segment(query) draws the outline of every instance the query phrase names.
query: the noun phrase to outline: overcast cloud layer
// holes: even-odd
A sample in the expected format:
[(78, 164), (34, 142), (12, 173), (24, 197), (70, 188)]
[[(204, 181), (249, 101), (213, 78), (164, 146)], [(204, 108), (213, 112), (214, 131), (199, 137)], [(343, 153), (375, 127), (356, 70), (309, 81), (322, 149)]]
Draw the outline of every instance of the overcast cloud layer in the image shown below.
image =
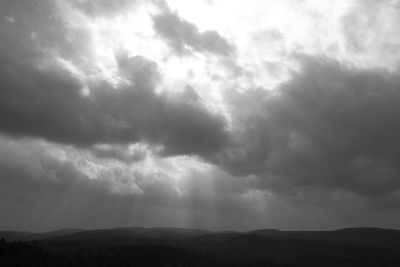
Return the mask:
[(355, 226), (372, 226), (398, 228), (400, 220), (400, 77), (398, 56), (400, 52), (400, 3), (396, 1), (294, 1), (234, 1), (222, 0), (187, 3), (180, 1), (95, 1), (89, 0), (51, 1), (27, 0), (21, 1), (5, 0), (0, 3), (0, 212), (0, 229), (43, 231), (67, 227), (89, 228), (133, 226), (164, 226), (221, 229), (277, 228), (282, 229), (327, 229)]

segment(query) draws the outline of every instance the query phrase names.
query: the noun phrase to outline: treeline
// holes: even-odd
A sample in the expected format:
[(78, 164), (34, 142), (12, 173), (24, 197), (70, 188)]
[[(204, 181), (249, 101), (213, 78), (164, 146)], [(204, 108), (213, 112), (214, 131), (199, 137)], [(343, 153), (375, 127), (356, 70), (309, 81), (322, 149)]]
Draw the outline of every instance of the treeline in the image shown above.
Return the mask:
[(4, 239), (0, 241), (0, 266), (8, 267), (37, 266), (44, 267), (56, 266), (65, 267), (70, 266), (89, 267), (94, 266), (98, 267), (125, 266), (157, 266), (178, 267), (191, 266), (195, 267), (200, 266), (269, 266), (281, 267), (286, 265), (277, 264), (264, 260), (253, 261), (241, 259), (231, 259), (227, 257), (216, 256), (193, 250), (176, 247), (172, 247), (159, 245), (94, 245), (82, 247), (73, 250), (60, 253), (49, 252), (47, 249), (44, 249), (41, 243), (36, 241), (30, 242), (15, 241), (7, 243)]
[(50, 242), (35, 241), (29, 242), (16, 241), (8, 242), (3, 239), (0, 242), (0, 267), (22, 267), (36, 266), (45, 267), (49, 266), (72, 267), (78, 267), (145, 266), (162, 266), (171, 267), (190, 266), (194, 267), (201, 266), (211, 266), (228, 267), (243, 266), (250, 267), (263, 266), (267, 267), (312, 266), (341, 266), (361, 266), (370, 267), (400, 266), (400, 259), (396, 253), (376, 253), (368, 247), (364, 250), (354, 249), (350, 250), (343, 247), (332, 247), (328, 250), (318, 250), (313, 246), (307, 246), (307, 243), (295, 253), (289, 249), (289, 244), (285, 247), (288, 253), (284, 254), (262, 245), (257, 247), (258, 253), (245, 253), (245, 249), (255, 251), (255, 247), (244, 245), (241, 250), (230, 250), (231, 243), (225, 253), (214, 253), (220, 249), (217, 244), (208, 243), (206, 250), (189, 246), (147, 244), (123, 245), (96, 243), (86, 243)]

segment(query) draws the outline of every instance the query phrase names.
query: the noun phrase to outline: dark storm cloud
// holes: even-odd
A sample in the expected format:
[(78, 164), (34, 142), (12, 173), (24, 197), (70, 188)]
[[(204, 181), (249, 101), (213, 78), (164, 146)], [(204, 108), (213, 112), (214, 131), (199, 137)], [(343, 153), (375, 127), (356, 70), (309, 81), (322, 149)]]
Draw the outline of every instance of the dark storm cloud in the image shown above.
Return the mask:
[[(116, 86), (100, 78), (98, 70), (93, 70), (92, 37), (88, 29), (67, 23), (52, 0), (5, 0), (0, 3), (0, 187), (0, 228), (44, 230), (65, 227), (108, 227), (140, 225), (151, 226), (176, 226), (238, 228), (248, 229), (254, 227), (302, 228), (327, 227), (368, 224), (395, 227), (399, 224), (400, 188), (400, 78), (398, 71), (390, 73), (379, 69), (365, 70), (349, 67), (330, 59), (306, 57), (298, 58), (303, 68), (272, 92), (261, 88), (244, 91), (230, 87), (223, 99), (232, 122), (229, 129), (223, 116), (209, 111), (194, 88), (188, 85), (182, 93), (158, 93), (155, 89), (163, 78), (156, 63), (140, 55), (132, 56), (122, 52), (115, 55), (116, 71), (121, 82)], [(164, 13), (153, 17), (154, 29), (177, 53), (204, 52), (222, 56), (217, 59), (236, 76), (254, 74), (236, 65), (231, 56), (236, 48), (215, 31), (201, 32), (196, 25), (185, 20), (169, 10), (164, 2), (158, 1)], [(368, 51), (364, 32), (383, 41), (382, 51), (397, 51), (396, 43), (375, 33), (384, 29), (363, 22), (362, 15), (347, 19), (348, 40), (357, 51)], [(113, 15), (139, 1), (59, 1), (88, 19)], [(265, 62), (266, 70), (277, 75), (281, 72), (278, 62)], [(264, 37), (275, 43), (282, 37), (272, 31)], [(196, 155), (201, 157), (170, 158), (175, 155)], [(198, 169), (185, 165), (189, 158)], [(147, 162), (154, 170), (147, 171)], [(367, 15), (374, 16), (373, 7)], [(379, 19), (371, 20), (379, 26)]]
[[(1, 23), (0, 32), (5, 38), (0, 47), (0, 131), (9, 135), (41, 137), (56, 142), (85, 146), (101, 143), (119, 144), (134, 143), (142, 141), (164, 146), (164, 154), (179, 154), (184, 153), (206, 155), (212, 153), (223, 146), (227, 137), (224, 120), (221, 116), (212, 114), (198, 101), (186, 101), (178, 96), (160, 95), (154, 91), (154, 87), (161, 78), (157, 64), (141, 56), (129, 57), (121, 52), (116, 57), (119, 73), (129, 82), (116, 88), (104, 81), (94, 81), (89, 83), (90, 93), (86, 96), (81, 92), (85, 84), (65, 66), (54, 58), (54, 54), (63, 59), (79, 62), (79, 52), (87, 48), (88, 44), (82, 44), (79, 38), (65, 39), (62, 34), (75, 35), (75, 30), (67, 28), (60, 20), (52, 21), (52, 15), (40, 16), (41, 6), (30, 5), (29, 1), (20, 6), (13, 3), (8, 14), (14, 16), (15, 22)], [(17, 7), (29, 7), (33, 23)], [(46, 31), (47, 27), (59, 27), (59, 32)], [(50, 5), (47, 11), (54, 12)]]
[(194, 50), (200, 52), (207, 52), (217, 54), (217, 55), (228, 56), (234, 53), (235, 49), (231, 44), (216, 31), (210, 31), (200, 32), (196, 25), (179, 17), (176, 13), (167, 10), (163, 13), (153, 17), (154, 28), (160, 36), (167, 40), (168, 44), (178, 53), (183, 54), (190, 52), (188, 49), (189, 47)]
[(120, 12), (129, 9), (129, 7), (133, 6), (138, 2), (135, 0), (116, 0), (112, 1), (106, 0), (72, 0), (74, 6), (80, 9), (87, 14), (93, 17), (103, 16), (107, 16), (119, 13)]
[(38, 66), (41, 58), (48, 56), (48, 54), (56, 55), (78, 63), (81, 63), (88, 59), (93, 60), (87, 55), (91, 55), (90, 50), (90, 44), (91, 40), (90, 33), (85, 28), (73, 27), (65, 23), (64, 18), (56, 4), (60, 1), (38, 0), (23, 0), (19, 1), (5, 0), (0, 3), (0, 32), (2, 39), (0, 46), (2, 61), (9, 60), (22, 65), (33, 65)]
[(246, 93), (230, 94), (230, 101), (234, 108), (236, 139), (237, 146), (229, 148), (218, 161), (233, 174), (240, 175), (256, 174), (261, 182), (257, 186), (264, 186), (268, 189), (289, 193), (291, 188), (295, 190), (297, 186), (314, 185), (329, 188), (341, 188), (362, 195), (372, 197), (394, 194), (400, 190), (400, 137), (400, 76), (396, 73), (390, 73), (380, 70), (360, 70), (342, 65), (334, 60), (305, 57), (301, 59), (303, 66), (302, 70), (294, 75), (292, 79), (281, 86), (274, 92), (266, 93), (261, 90), (254, 90)]

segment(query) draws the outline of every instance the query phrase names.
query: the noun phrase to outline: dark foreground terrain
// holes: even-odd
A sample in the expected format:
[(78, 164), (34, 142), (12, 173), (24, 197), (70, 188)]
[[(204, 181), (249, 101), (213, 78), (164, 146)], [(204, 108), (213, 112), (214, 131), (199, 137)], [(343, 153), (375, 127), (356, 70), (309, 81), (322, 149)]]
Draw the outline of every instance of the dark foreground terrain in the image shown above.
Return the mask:
[(400, 231), (374, 228), (355, 228), (332, 231), (299, 232), (293, 231), (261, 230), (246, 232), (211, 232), (200, 230), (156, 228), (151, 229), (141, 228), (123, 228), (121, 229), (91, 230), (67, 229), (44, 233), (16, 232), (0, 232), (0, 266), (184, 266), (367, 266), (400, 266)]

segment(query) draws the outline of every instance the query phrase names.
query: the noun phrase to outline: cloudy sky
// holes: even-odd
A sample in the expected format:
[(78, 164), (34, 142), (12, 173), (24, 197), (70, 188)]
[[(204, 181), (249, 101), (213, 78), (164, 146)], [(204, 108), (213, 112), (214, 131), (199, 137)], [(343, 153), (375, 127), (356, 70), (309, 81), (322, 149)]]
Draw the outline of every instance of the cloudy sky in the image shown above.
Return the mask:
[(265, 228), (321, 230), (355, 226), (400, 227), (400, 0), (344, 0), (332, 1), (310, 0), (147, 0), (1, 0), (0, 8), (0, 229), (43, 231), (66, 227), (95, 228), (136, 226), (193, 227), (219, 230)]

